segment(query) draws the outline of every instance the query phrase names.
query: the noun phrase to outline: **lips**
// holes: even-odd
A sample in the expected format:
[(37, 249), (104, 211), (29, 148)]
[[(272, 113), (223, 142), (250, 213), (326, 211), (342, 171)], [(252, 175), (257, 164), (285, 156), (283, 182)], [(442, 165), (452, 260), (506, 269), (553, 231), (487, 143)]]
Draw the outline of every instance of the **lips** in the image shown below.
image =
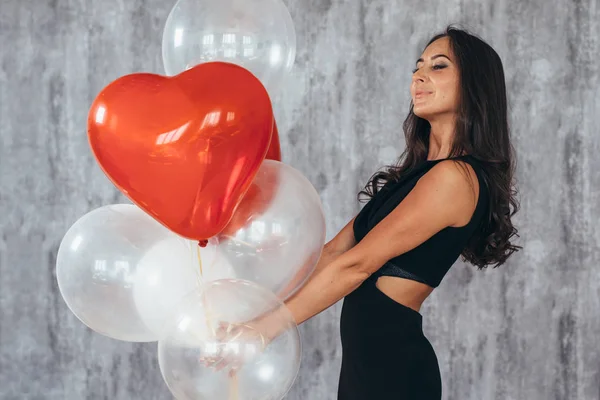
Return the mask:
[(433, 92), (421, 91), (417, 91), (416, 93), (415, 91), (415, 96), (413, 101), (416, 103), (419, 102), (419, 103), (424, 101), (427, 100), (427, 96)]

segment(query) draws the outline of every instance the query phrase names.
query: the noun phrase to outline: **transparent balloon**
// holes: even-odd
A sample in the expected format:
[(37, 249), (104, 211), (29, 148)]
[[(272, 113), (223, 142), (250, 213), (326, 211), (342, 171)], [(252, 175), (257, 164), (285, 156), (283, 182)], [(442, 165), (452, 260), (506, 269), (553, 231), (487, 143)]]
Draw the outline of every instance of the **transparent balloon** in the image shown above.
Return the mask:
[(140, 317), (151, 332), (155, 334), (156, 341), (163, 333), (165, 317), (170, 314), (174, 306), (180, 302), (183, 297), (200, 286), (206, 275), (206, 270), (213, 270), (214, 279), (218, 279), (220, 271), (209, 267), (215, 258), (216, 252), (212, 249), (201, 249), (197, 243), (182, 238), (168, 232), (169, 236), (153, 244), (144, 254), (138, 263), (132, 289), (132, 293), (136, 308)]
[(167, 75), (175, 75), (198, 64), (211, 61), (222, 61), (237, 64), (247, 69), (257, 77), (272, 95), (294, 64), (296, 49), (296, 37), (294, 25), (288, 10), (282, 0), (179, 0), (174, 6), (167, 19), (163, 33), (162, 49), (163, 63)]
[(242, 200), (227, 227), (216, 238), (209, 240), (209, 245), (217, 247), (213, 268), (232, 271), (232, 277), (252, 281), (277, 294), (281, 299), (285, 299), (295, 292), (313, 272), (323, 249), (326, 232), (325, 219), (320, 198), (314, 187), (302, 173), (287, 164), (272, 160), (264, 160), (250, 188)]
[(56, 273), (60, 292), (71, 311), (87, 326), (97, 332), (115, 339), (133, 342), (158, 341), (161, 322), (175, 304), (200, 285), (200, 263), (210, 264), (210, 252), (206, 252), (209, 257), (198, 255), (195, 244), (174, 234), (136, 206), (128, 204), (117, 204), (100, 207), (81, 217), (67, 232), (60, 245), (56, 262)]
[[(172, 394), (179, 400), (205, 399), (218, 400), (280, 400), (289, 391), (298, 373), (301, 360), (301, 347), (298, 329), (291, 314), (273, 293), (251, 282), (231, 279), (208, 282), (198, 290), (188, 295), (173, 311), (172, 317), (167, 324), (166, 335), (158, 342), (158, 356), (161, 373)], [(277, 325), (278, 335), (265, 346), (256, 336), (238, 335), (223, 337), (217, 334), (217, 326), (239, 326), (277, 309), (276, 318), (270, 318), (271, 326)], [(236, 359), (219, 369), (205, 362), (223, 352), (227, 352)]]

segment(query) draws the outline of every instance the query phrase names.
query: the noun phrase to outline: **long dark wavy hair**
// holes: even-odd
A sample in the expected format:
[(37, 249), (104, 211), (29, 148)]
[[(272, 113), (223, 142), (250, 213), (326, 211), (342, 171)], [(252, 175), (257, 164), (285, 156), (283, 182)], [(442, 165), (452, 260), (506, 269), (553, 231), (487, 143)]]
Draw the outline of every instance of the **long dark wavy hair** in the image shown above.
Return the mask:
[[(511, 143), (508, 120), (506, 87), (502, 61), (494, 49), (480, 38), (464, 30), (449, 25), (444, 32), (436, 35), (429, 41), (426, 47), (440, 38), (447, 37), (459, 68), (460, 83), (459, 106), (454, 139), (449, 157), (453, 158), (466, 153), (479, 162), (483, 170), (483, 178), (489, 194), (489, 213), (461, 254), (464, 260), (482, 269), (492, 264), (494, 268), (503, 264), (511, 254), (521, 248), (510, 241), (513, 236), (519, 236), (510, 219), (518, 211), (517, 190), (514, 183), (515, 162), (514, 149)], [(399, 180), (401, 176), (426, 160), (429, 147), (430, 123), (415, 115), (412, 102), (403, 126), (407, 146), (395, 165), (388, 166), (374, 174), (359, 195), (374, 196), (385, 183)]]

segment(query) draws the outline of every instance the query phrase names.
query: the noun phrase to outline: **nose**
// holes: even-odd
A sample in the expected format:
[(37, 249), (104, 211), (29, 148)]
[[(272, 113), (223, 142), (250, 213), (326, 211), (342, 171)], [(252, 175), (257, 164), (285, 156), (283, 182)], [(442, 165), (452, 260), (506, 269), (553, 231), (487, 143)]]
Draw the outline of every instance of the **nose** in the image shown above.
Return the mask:
[(423, 82), (425, 81), (425, 77), (420, 70), (418, 71), (417, 71), (413, 74), (412, 79), (413, 82)]
[(412, 77), (411, 88), (411, 92), (413, 92), (417, 89), (415, 88), (425, 82), (425, 79), (423, 75), (418, 71), (414, 73)]

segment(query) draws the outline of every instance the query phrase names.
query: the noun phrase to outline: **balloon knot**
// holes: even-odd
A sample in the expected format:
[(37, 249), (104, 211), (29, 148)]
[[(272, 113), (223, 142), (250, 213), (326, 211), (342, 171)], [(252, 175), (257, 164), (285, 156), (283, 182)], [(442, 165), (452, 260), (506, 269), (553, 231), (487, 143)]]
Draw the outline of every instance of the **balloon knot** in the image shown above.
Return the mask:
[(204, 248), (207, 246), (208, 242), (208, 240), (204, 239), (205, 240), (200, 240), (198, 243), (199, 247)]

